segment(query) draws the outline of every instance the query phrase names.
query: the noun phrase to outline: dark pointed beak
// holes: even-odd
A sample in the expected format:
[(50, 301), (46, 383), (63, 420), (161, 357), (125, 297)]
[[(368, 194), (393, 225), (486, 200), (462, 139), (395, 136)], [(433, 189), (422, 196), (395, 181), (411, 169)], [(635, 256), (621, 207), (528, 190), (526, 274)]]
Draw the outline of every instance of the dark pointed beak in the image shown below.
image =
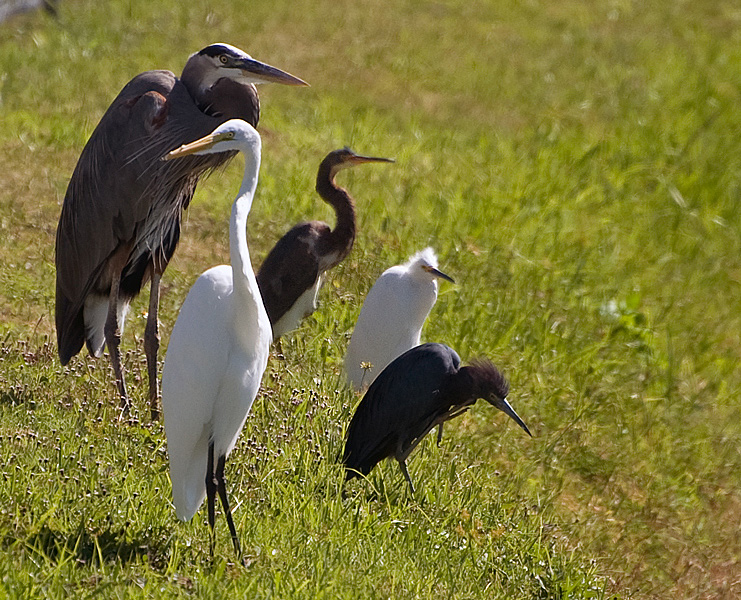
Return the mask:
[(282, 70), (251, 58), (245, 58), (239, 61), (238, 66), (245, 74), (251, 83), (277, 83), (292, 86), (309, 86), (308, 83)]
[(359, 164), (371, 162), (376, 162), (395, 163), (395, 160), (387, 158), (366, 156), (354, 154), (350, 161), (354, 164)]
[(532, 435), (528, 428), (519, 416), (507, 401), (506, 399), (495, 397), (488, 401), (494, 406), (503, 412), (511, 418), (532, 438)]
[(436, 268), (429, 266), (422, 267), (429, 273), (438, 278), (443, 279), (452, 283), (455, 283), (454, 279)]

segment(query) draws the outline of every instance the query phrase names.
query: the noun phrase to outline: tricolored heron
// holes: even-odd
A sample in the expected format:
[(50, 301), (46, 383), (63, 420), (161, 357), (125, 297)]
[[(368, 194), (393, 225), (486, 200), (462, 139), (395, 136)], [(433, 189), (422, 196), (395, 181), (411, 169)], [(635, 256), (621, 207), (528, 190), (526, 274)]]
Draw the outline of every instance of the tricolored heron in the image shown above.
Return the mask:
[(531, 435), (525, 424), (506, 400), (509, 389), (507, 380), (489, 360), (478, 360), (467, 366), (460, 367), (460, 358), (454, 350), (444, 344), (428, 343), (413, 348), (392, 361), (376, 378), (359, 404), (348, 428), (343, 458), (346, 469), (346, 479), (368, 474), (375, 465), (385, 458), (394, 457), (397, 461), (413, 494), (414, 488), (406, 466), (406, 459), (427, 433), (437, 425), (463, 414), (481, 397), (509, 416), (527, 433)]
[(356, 391), (361, 391), (369, 386), (380, 372), (395, 358), (411, 348), (420, 344), (421, 329), (437, 298), (438, 286), (437, 279), (444, 279), (454, 283), (453, 279), (438, 269), (437, 256), (432, 248), (426, 248), (412, 256), (405, 264), (392, 267), (383, 272), (371, 288), (365, 299), (348, 346), (344, 366), (350, 383)]
[(181, 214), (190, 202), (200, 176), (228, 162), (236, 153), (224, 152), (166, 162), (158, 160), (167, 152), (184, 143), (203, 136), (230, 118), (241, 118), (256, 127), (259, 116), (259, 98), (254, 84), (271, 82), (300, 86), (308, 84), (285, 72), (255, 60), (241, 50), (224, 43), (211, 44), (189, 58), (179, 79), (169, 71), (148, 71), (137, 76), (126, 85), (105, 113), (83, 150), (69, 184), (63, 204), (56, 237), (56, 322), (59, 357), (64, 366), (87, 344), (90, 353), (99, 357), (107, 344), (123, 409), (128, 409), (129, 403), (119, 349), (120, 339), (130, 301), (150, 279), (151, 289), (144, 343), (148, 367), (150, 404), (153, 418), (158, 418), (157, 356), (159, 345), (157, 318), (160, 280), (179, 242)]
[(354, 201), (347, 191), (335, 183), (335, 176), (342, 169), (369, 162), (394, 162), (390, 159), (358, 155), (348, 148), (330, 152), (319, 165), (316, 183), (316, 192), (334, 209), (337, 221), (334, 230), (322, 221), (312, 221), (296, 225), (280, 239), (265, 259), (257, 274), (257, 279), (273, 329), (274, 340), (296, 328), (303, 318), (313, 313), (316, 308), (318, 291), (323, 280), (323, 274), (341, 262), (351, 251), (356, 235), (356, 222)]
[(238, 150), (245, 156), (245, 170), (242, 185), (232, 208), (230, 227), (230, 264), (213, 267), (200, 276), (186, 297), (171, 335), (163, 369), (162, 400), (174, 502), (178, 518), (190, 520), (207, 496), (212, 555), (214, 542), (215, 498), (218, 491), (236, 552), (241, 557), (241, 549), (227, 498), (224, 470), (226, 458), (234, 446), (255, 398), (268, 360), (272, 332), (251, 265), (246, 235), (246, 226), (257, 183), (261, 156), (261, 138), (252, 126), (241, 120), (229, 120), (209, 135), (171, 152), (166, 157), (177, 162), (181, 157)]

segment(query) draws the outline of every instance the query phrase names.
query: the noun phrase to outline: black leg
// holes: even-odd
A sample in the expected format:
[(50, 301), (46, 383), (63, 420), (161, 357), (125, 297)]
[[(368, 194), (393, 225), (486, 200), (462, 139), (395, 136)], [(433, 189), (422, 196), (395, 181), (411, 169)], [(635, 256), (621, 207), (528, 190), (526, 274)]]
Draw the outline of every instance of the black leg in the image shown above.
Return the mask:
[(442, 437), (443, 433), (443, 423), (440, 423), (438, 426), (437, 444), (438, 448), (441, 444)]
[(214, 529), (215, 523), (215, 502), (217, 486), (214, 470), (214, 448), (213, 441), (210, 441), (208, 450), (207, 469), (205, 482), (207, 495), (208, 519), (210, 530), (210, 555), (212, 559), (214, 555), (215, 537), (215, 533)]
[(119, 290), (121, 270), (117, 269), (113, 272), (111, 289), (109, 296), (109, 307), (104, 330), (106, 340), (120, 398), (120, 405), (124, 413), (128, 413), (130, 405), (125, 383), (125, 380), (119, 347), (121, 338), (121, 329), (118, 320)]
[(158, 420), (160, 414), (158, 402), (159, 397), (158, 374), (158, 364), (157, 360), (160, 340), (158, 330), (158, 310), (161, 274), (153, 269), (150, 292), (150, 297), (147, 321), (145, 330), (144, 347), (147, 360), (147, 365), (149, 385), (149, 394), (151, 418), (154, 421)]
[(225, 479), (224, 478), (225, 456), (222, 455), (218, 460), (215, 477), (221, 502), (226, 516), (235, 551), (240, 562), (243, 563), (243, 558), (241, 549), (235, 526), (233, 520), (227, 496)]
[(406, 464), (405, 459), (397, 459), (400, 467), (405, 478), (409, 485), (412, 495), (414, 495), (415, 491), (413, 484), (408, 472)]

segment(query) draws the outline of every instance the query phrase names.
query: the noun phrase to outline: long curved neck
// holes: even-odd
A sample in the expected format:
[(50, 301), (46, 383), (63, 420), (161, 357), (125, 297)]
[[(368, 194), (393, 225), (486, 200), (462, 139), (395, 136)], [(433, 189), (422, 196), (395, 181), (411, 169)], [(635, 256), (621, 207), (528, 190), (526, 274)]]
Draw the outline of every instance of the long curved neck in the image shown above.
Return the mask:
[(333, 168), (322, 162), (318, 172), (316, 184), (316, 190), (323, 200), (332, 206), (336, 215), (336, 224), (330, 235), (329, 244), (340, 253), (346, 253), (350, 251), (356, 235), (356, 216), (354, 202), (352, 198), (346, 190), (335, 184)]
[(421, 331), (427, 318), (437, 299), (437, 284), (428, 280), (417, 279), (413, 279), (407, 288), (410, 297), (414, 297), (415, 301), (407, 303), (411, 312), (409, 325), (416, 329), (416, 337), (414, 341), (415, 345), (419, 345), (420, 341)]
[(233, 272), (233, 282), (235, 293), (239, 295), (241, 300), (250, 305), (247, 309), (256, 313), (262, 302), (255, 276), (251, 263), (246, 234), (247, 221), (251, 208), (257, 184), (260, 162), (260, 156), (256, 153), (244, 152), (245, 160), (245, 169), (242, 183), (237, 197), (233, 203), (230, 222), (230, 255)]
[(192, 57), (186, 63), (181, 74), (180, 79), (183, 84), (198, 107), (203, 111), (203, 105), (205, 101), (203, 97), (205, 91), (214, 83), (210, 82), (206, 85), (202, 85), (208, 72), (204, 69), (204, 65), (196, 57)]
[(252, 84), (238, 82), (228, 78), (209, 80), (210, 71), (200, 61), (191, 59), (186, 64), (182, 72), (180, 79), (200, 111), (209, 116), (225, 120), (233, 118), (243, 119), (254, 127), (258, 124), (260, 112), (259, 98), (256, 87)]

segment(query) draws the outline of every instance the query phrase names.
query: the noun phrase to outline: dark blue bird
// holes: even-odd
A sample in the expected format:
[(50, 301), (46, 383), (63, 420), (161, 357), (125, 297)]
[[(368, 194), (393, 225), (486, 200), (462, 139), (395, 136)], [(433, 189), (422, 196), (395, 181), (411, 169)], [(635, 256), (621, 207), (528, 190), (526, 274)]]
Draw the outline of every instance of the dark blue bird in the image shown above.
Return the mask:
[(413, 494), (414, 488), (406, 466), (406, 459), (425, 435), (436, 426), (464, 413), (481, 397), (512, 418), (527, 434), (532, 435), (525, 424), (506, 400), (509, 389), (507, 380), (490, 361), (481, 359), (468, 366), (460, 367), (460, 358), (454, 350), (444, 344), (428, 343), (413, 348), (396, 358), (376, 378), (360, 403), (349, 425), (343, 458), (346, 469), (346, 479), (368, 474), (375, 465), (385, 458), (396, 458)]

